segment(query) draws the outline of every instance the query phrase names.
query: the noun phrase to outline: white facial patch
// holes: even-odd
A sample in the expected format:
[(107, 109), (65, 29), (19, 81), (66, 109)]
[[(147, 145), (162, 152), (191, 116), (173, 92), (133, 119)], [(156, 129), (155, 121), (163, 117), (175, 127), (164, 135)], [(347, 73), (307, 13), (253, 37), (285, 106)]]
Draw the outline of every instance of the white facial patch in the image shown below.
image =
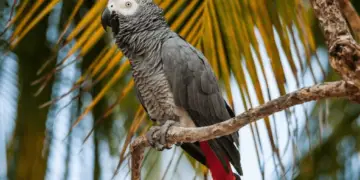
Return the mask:
[(130, 16), (135, 14), (139, 6), (139, 4), (135, 1), (137, 0), (109, 0), (107, 7), (111, 12), (114, 11), (121, 14), (125, 16)]

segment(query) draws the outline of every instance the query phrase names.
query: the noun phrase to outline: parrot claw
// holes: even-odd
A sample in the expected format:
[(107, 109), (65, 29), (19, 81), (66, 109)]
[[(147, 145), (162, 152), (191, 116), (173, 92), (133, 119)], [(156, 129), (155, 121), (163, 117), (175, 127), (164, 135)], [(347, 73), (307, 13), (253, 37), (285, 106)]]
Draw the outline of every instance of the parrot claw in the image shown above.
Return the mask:
[[(170, 127), (176, 124), (176, 122), (171, 120), (167, 120), (163, 125), (159, 126), (152, 126), (148, 132), (147, 131), (146, 137), (151, 147), (155, 148), (156, 150), (161, 151), (165, 149), (171, 149), (171, 145), (167, 143), (166, 139), (167, 133)], [(155, 138), (155, 137), (159, 137), (160, 138)], [(156, 134), (160, 133), (159, 134), (159, 135)]]
[(159, 132), (160, 127), (158, 126), (153, 126), (153, 128), (152, 126), (146, 134), (146, 137), (151, 147), (156, 148), (156, 139), (154, 139), (154, 135)]

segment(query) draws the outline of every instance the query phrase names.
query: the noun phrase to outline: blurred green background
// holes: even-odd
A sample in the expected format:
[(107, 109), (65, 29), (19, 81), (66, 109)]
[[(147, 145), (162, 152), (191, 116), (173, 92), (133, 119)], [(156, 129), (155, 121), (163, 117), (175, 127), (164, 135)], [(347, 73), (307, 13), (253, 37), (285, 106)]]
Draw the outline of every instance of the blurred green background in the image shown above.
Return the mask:
[[(111, 179), (120, 160), (120, 170), (115, 179), (130, 179), (128, 146), (132, 139), (144, 133), (152, 125), (134, 94), (129, 65), (112, 40), (111, 33), (105, 33), (100, 24), (100, 15), (106, 4), (106, 0), (49, 0), (45, 1), (29, 0), (0, 0), (0, 7), (0, 69), (0, 180), (79, 179)], [(303, 0), (154, 0), (163, 9), (171, 28), (203, 52), (208, 59), (217, 75), (225, 97), (238, 114), (250, 108), (300, 88), (322, 82), (338, 80), (339, 76), (334, 73), (328, 63), (328, 57), (322, 34), (315, 19), (309, 1)], [(344, 99), (329, 99), (293, 107), (240, 129), (240, 148), (245, 179), (360, 179), (360, 105)], [(147, 150), (142, 171), (144, 179), (204, 179), (209, 176), (208, 171), (178, 148), (162, 152)], [(354, 7), (360, 10), (360, 1), (352, 0)]]

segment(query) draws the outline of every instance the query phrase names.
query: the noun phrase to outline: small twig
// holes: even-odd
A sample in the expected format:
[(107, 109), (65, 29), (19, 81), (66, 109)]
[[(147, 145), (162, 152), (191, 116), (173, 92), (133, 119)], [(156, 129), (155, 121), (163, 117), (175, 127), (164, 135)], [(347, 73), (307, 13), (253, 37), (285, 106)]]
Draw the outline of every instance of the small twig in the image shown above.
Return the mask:
[(16, 3), (17, 5), (17, 0), (14, 0), (12, 5), (9, 18), (7, 22), (7, 24), (4, 30), (0, 33), (0, 37), (4, 35), (7, 30), (10, 26), (11, 18), (12, 20), (13, 13), (15, 9)]
[[(351, 97), (355, 100), (360, 100), (360, 95), (359, 90), (355, 87), (346, 83), (345, 81), (336, 81), (338, 82), (333, 82), (321, 84), (306, 88), (301, 89), (268, 102), (255, 108), (249, 110), (235, 117), (224, 122), (204, 127), (192, 128), (176, 127), (174, 126), (169, 129), (167, 136), (167, 143), (174, 144), (177, 142), (184, 142), (189, 143), (199, 141), (204, 141), (217, 138), (218, 137), (228, 135), (253, 122), (293, 106), (315, 100), (333, 97)], [(132, 180), (139, 180), (141, 175), (140, 170), (143, 158), (143, 154), (146, 147), (150, 146), (145, 136), (140, 136), (134, 140), (131, 146), (132, 162), (131, 160), (132, 170)], [(158, 137), (158, 134), (154, 135)]]

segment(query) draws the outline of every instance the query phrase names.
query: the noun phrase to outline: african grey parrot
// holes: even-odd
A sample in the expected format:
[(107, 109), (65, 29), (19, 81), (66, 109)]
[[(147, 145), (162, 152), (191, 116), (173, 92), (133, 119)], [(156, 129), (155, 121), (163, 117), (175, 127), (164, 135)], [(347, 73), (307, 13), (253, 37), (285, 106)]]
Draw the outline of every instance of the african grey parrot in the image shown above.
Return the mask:
[[(163, 15), (163, 10), (156, 5), (150, 0), (109, 0), (106, 8), (102, 14), (102, 24), (106, 30), (107, 26), (111, 27), (117, 44), (126, 57), (130, 60), (138, 98), (151, 119), (160, 126), (153, 126), (147, 134), (150, 144), (159, 150), (166, 148), (165, 136), (168, 128), (173, 125), (187, 127), (195, 127), (206, 126), (221, 122), (234, 117), (234, 113), (223, 98), (215, 76), (211, 68), (203, 54), (170, 29)], [(230, 162), (237, 172), (242, 175), (239, 150), (238, 149), (239, 141), (238, 132), (233, 134), (208, 141), (192, 143), (184, 143), (180, 146), (194, 158), (209, 168), (214, 180), (221, 180), (240, 179), (238, 175), (232, 172)], [(160, 131), (161, 139), (153, 139), (152, 134), (156, 131)]]

